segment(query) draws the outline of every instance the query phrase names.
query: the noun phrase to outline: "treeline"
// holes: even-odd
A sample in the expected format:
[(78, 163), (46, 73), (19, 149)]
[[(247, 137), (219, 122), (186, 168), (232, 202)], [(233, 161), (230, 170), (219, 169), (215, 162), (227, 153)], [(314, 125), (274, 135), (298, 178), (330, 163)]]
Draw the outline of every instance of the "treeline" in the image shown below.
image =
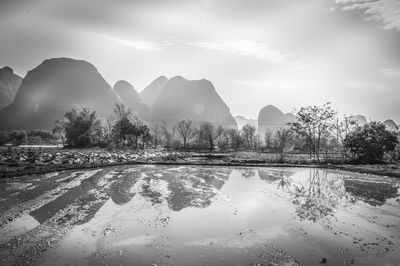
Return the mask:
[(384, 124), (375, 121), (361, 126), (349, 116), (338, 117), (337, 112), (328, 103), (322, 106), (309, 106), (300, 108), (296, 115), (297, 122), (287, 124), (284, 128), (268, 129), (262, 137), (254, 126), (246, 125), (242, 129), (225, 128), (220, 125), (207, 122), (195, 122), (187, 120), (178, 121), (173, 125), (164, 123), (148, 125), (137, 117), (127, 108), (123, 105), (117, 104), (110, 119), (98, 118), (95, 112), (88, 109), (74, 109), (66, 113), (63, 119), (56, 121), (55, 126), (52, 132), (39, 130), (35, 131), (20, 131), (0, 132), (1, 143), (11, 142), (18, 145), (30, 138), (53, 141), (57, 137), (65, 147), (99, 147), (113, 149), (139, 149), (163, 147), (169, 149), (192, 151), (206, 151), (211, 152), (215, 150), (226, 151), (252, 150), (278, 154), (283, 162), (288, 153), (308, 153), (310, 158), (318, 162), (323, 158), (326, 160), (330, 154), (362, 162), (400, 161), (399, 133), (387, 130)]
[(12, 130), (10, 131), (0, 131), (0, 145), (10, 144), (10, 145), (33, 144), (42, 144), (57, 143), (58, 138), (53, 132), (45, 130)]
[(216, 149), (226, 151), (249, 150), (279, 153), (282, 161), (288, 152), (309, 153), (310, 157), (319, 162), (323, 155), (335, 153), (345, 158), (349, 156), (362, 162), (372, 162), (399, 159), (399, 133), (388, 131), (382, 123), (372, 122), (362, 126), (348, 116), (339, 119), (336, 111), (328, 103), (322, 106), (309, 106), (300, 108), (296, 115), (298, 122), (290, 123), (285, 127), (267, 131), (264, 136), (260, 136), (254, 126), (246, 125), (239, 130), (226, 128), (207, 122), (196, 123), (188, 120), (177, 121), (173, 126), (163, 123), (149, 126), (131, 113), (124, 105), (116, 105), (114, 109), (114, 118), (110, 120), (101, 120), (97, 118), (95, 112), (85, 109), (68, 111), (63, 120), (58, 121), (54, 130), (69, 147), (87, 147), (96, 146), (114, 148), (127, 148), (138, 149), (163, 147), (172, 149), (212, 151)]

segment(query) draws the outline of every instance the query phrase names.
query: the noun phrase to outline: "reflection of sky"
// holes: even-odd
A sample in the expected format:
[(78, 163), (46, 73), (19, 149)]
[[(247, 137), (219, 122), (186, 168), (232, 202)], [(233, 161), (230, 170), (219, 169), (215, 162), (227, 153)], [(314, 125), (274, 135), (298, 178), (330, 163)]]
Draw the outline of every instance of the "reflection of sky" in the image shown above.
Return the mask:
[(14, 236), (19, 235), (28, 231), (40, 225), (40, 224), (35, 218), (30, 215), (25, 215), (7, 224), (3, 227), (0, 228), (0, 243), (4, 243), (11, 239)]

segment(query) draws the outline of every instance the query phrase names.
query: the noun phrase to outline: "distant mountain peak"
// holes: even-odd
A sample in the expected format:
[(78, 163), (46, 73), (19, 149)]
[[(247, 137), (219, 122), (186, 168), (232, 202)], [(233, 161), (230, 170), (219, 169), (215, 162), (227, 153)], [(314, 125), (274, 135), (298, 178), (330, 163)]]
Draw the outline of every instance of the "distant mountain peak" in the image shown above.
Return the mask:
[(388, 119), (383, 122), (383, 123), (386, 127), (387, 130), (392, 131), (396, 131), (396, 133), (399, 129), (399, 127), (392, 119)]
[(280, 109), (273, 105), (267, 105), (261, 109), (259, 113), (258, 119), (258, 123), (259, 133), (262, 137), (267, 131), (274, 135), (278, 129), (283, 128), (287, 128), (289, 122), (294, 122), (297, 120), (295, 115), (291, 113), (283, 113)]
[(21, 84), (22, 80), (22, 78), (14, 73), (12, 68), (7, 66), (6, 66), (0, 69), (0, 109), (2, 109), (10, 105), (13, 101)]
[(140, 115), (144, 115), (147, 116), (150, 111), (150, 107), (145, 103), (142, 100), (139, 93), (136, 90), (133, 85), (132, 85), (128, 82), (124, 80), (121, 80), (116, 82), (113, 88), (115, 92), (120, 98), (125, 105), (133, 111), (140, 116)]
[(1, 70), (5, 71), (3, 72), (14, 74), (14, 72), (12, 68), (8, 66), (4, 66)]
[(153, 81), (144, 89), (140, 92), (140, 96), (143, 101), (148, 104), (151, 105), (155, 102), (157, 98), (160, 94), (169, 80), (168, 79), (168, 78), (164, 76), (160, 76)]
[(210, 81), (204, 79), (200, 80), (190, 80), (186, 79), (181, 76), (175, 76), (169, 80), (153, 104), (153, 115), (156, 117), (163, 117), (167, 120), (176, 122), (183, 119), (188, 119), (199, 122), (206, 121), (222, 125), (228, 127), (236, 127), (236, 122), (231, 113), (228, 107), (216, 91), (216, 89)]
[(103, 115), (105, 116), (110, 115), (115, 103), (118, 102), (118, 98), (110, 86), (104, 79), (93, 64), (83, 60), (62, 57), (47, 59), (33, 69), (29, 71), (23, 80), (13, 103), (4, 109), (3, 114), (6, 112), (8, 124), (2, 127), (15, 128), (39, 128), (50, 129), (54, 126), (54, 121), (63, 117), (65, 113), (73, 108), (80, 108), (85, 107), (96, 111), (99, 116)]

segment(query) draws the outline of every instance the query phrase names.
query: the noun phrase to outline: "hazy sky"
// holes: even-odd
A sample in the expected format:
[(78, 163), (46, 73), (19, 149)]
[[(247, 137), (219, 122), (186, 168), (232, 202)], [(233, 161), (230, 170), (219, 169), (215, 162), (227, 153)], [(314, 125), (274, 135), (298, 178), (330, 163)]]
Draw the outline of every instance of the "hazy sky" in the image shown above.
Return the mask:
[(47, 58), (56, 57), (68, 57), (87, 60), (94, 64), (111, 85), (122, 78), (128, 81), (139, 91), (160, 75), (172, 76), (181, 75), (190, 79), (210, 79), (235, 116), (240, 114), (250, 118), (256, 118), (260, 109), (267, 104), (272, 104), (287, 112), (304, 105), (319, 104), (329, 101), (343, 113), (362, 114), (373, 120), (392, 118), (400, 123), (400, 0), (158, 0), (135, 1), (131, 0), (0, 0), (0, 66), (9, 65), (21, 76)]

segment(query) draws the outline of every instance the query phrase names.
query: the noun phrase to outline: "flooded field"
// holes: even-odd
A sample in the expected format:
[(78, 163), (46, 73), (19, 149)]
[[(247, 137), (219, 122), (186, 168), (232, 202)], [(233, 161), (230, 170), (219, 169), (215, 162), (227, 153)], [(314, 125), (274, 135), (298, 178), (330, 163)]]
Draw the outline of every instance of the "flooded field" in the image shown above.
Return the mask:
[(124, 166), (86, 171), (52, 173), (41, 176), (1, 180), (0, 193), (0, 265), (30, 264), (35, 265), (322, 265), (400, 265), (400, 180), (337, 171), (306, 168), (248, 168), (141, 166)]

